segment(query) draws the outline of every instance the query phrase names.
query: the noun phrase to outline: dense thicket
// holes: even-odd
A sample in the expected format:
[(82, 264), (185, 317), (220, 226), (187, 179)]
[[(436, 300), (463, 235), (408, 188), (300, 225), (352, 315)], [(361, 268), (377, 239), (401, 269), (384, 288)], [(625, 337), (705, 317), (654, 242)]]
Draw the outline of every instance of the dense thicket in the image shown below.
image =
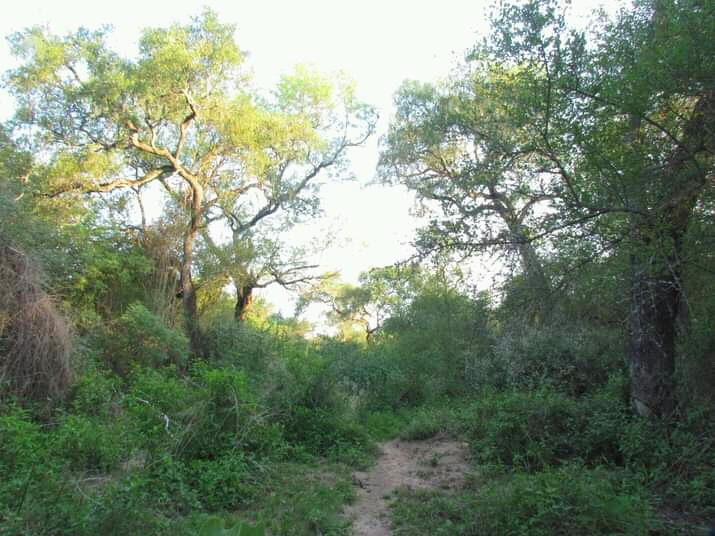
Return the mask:
[[(145, 30), (135, 59), (121, 58), (108, 48), (105, 33), (81, 30), (60, 38), (36, 27), (9, 38), (22, 64), (4, 79), (18, 100), (17, 115), (0, 129), (0, 508), (0, 534), (349, 534), (351, 524), (338, 513), (354, 493), (349, 471), (371, 463), (376, 440), (451, 434), (464, 441), (476, 470), (459, 492), (400, 490), (392, 506), (396, 532), (406, 534), (561, 534), (696, 535), (715, 514), (715, 368), (712, 181), (715, 174), (715, 5), (711, 0), (639, 1), (610, 19), (594, 18), (586, 30), (571, 27), (567, 3), (528, 1), (498, 4), (489, 38), (474, 48), (446, 81), (432, 83), (405, 82), (396, 95), (396, 112), (381, 146), (379, 176), (412, 189), (429, 223), (419, 232), (415, 259), (366, 271), (352, 284), (320, 271), (312, 247), (289, 243), (286, 232), (319, 213), (319, 186), (346, 175), (349, 152), (375, 129), (375, 111), (355, 98), (353, 84), (299, 67), (270, 93), (258, 93), (244, 74), (245, 57), (233, 41), (233, 29), (207, 10), (188, 24)], [(298, 311), (321, 305), (330, 334), (318, 334), (306, 320), (275, 315), (253, 292), (272, 283), (299, 290)], [(489, 289), (470, 269), (473, 256), (491, 254), (500, 276)]]

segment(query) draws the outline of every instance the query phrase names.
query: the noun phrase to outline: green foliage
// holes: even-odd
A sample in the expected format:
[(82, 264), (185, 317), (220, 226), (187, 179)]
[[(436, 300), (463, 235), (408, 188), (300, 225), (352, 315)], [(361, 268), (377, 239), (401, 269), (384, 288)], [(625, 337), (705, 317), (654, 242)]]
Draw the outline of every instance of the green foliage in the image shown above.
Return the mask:
[(224, 520), (215, 516), (206, 519), (206, 521), (201, 525), (197, 534), (199, 536), (264, 536), (265, 532), (263, 528), (259, 525), (253, 525), (241, 522), (233, 523), (228, 523)]
[(117, 468), (126, 452), (126, 438), (121, 427), (112, 423), (108, 424), (96, 417), (81, 415), (65, 415), (60, 421), (54, 433), (58, 458), (65, 460), (72, 471), (86, 471), (92, 473), (108, 473)]
[(340, 515), (341, 507), (353, 496), (353, 487), (349, 467), (323, 462), (318, 466), (309, 466), (293, 463), (283, 463), (272, 466), (268, 472), (262, 492), (245, 512), (251, 519), (256, 519), (259, 525), (263, 525), (269, 533), (290, 536), (301, 536), (309, 534), (321, 534), (333, 536), (347, 536), (351, 533), (348, 521)]
[(548, 384), (571, 396), (580, 396), (597, 391), (605, 385), (612, 374), (619, 372), (624, 368), (620, 330), (565, 323), (556, 327), (532, 328), (515, 323), (506, 333), (497, 338), (492, 357), (478, 362), (480, 380), (483, 384), (501, 388), (516, 386), (531, 388)]
[(446, 431), (450, 424), (448, 417), (444, 412), (436, 408), (426, 407), (421, 407), (407, 413), (409, 416), (406, 424), (400, 432), (399, 437), (409, 440), (419, 440), (431, 438), (441, 432)]
[(586, 470), (578, 464), (544, 471), (534, 475), (518, 473), (509, 478), (479, 484), (479, 489), (453, 497), (427, 492), (400, 495), (393, 509), (398, 533), (410, 534), (423, 533), (446, 535), (469, 535), (488, 534), (519, 535), (523, 534), (544, 536), (581, 534), (585, 535), (624, 534), (635, 536), (645, 536), (658, 527), (649, 504), (647, 491), (636, 483), (624, 484), (622, 472), (601, 469)]
[(0, 486), (0, 534), (6, 535), (34, 534), (41, 535), (80, 534), (90, 514), (89, 505), (79, 499), (78, 490), (65, 472), (65, 461), (54, 456), (50, 440), (41, 426), (32, 420), (28, 412), (11, 406), (4, 406), (0, 415), (0, 470), (3, 476)]
[[(109, 49), (106, 28), (98, 31), (79, 30), (61, 38), (35, 26), (10, 37), (12, 53), (21, 59), (21, 65), (7, 75), (7, 87), (18, 100), (14, 123), (31, 134), (25, 142), (46, 154), (41, 193), (64, 198), (75, 192), (93, 192), (109, 203), (124, 228), (133, 209), (139, 209), (141, 188), (162, 181), (164, 217), (175, 220), (188, 230), (169, 246), (176, 261), (172, 267), (180, 272), (186, 325), (193, 353), (199, 354), (198, 313), (192, 274), (205, 274), (209, 289), (230, 277), (238, 288), (250, 289), (295, 278), (300, 282), (312, 266), (303, 264), (299, 252), (272, 238), (318, 212), (318, 191), (329, 169), (335, 178), (344, 176), (348, 148), (362, 145), (375, 129), (376, 111), (356, 98), (353, 83), (341, 76), (330, 79), (304, 68), (297, 68), (294, 75), (284, 76), (275, 92), (257, 92), (241, 67), (245, 58), (234, 40), (234, 26), (220, 23), (214, 11), (207, 9), (188, 24), (142, 30), (138, 54), (127, 60)], [(80, 299), (82, 286), (105, 299), (113, 280), (90, 273), (88, 278), (78, 277), (74, 297)], [(118, 270), (117, 252), (101, 257), (93, 255), (91, 265), (107, 275), (120, 271), (117, 281), (138, 275), (140, 265), (133, 272)], [(231, 232), (231, 244), (218, 248), (203, 229), (218, 218)], [(211, 254), (202, 269), (194, 252), (201, 237)], [(285, 215), (276, 229), (265, 224), (276, 211)], [(136, 195), (136, 203), (125, 195), (131, 188)], [(124, 252), (133, 249), (123, 237)], [(126, 260), (141, 263), (141, 259), (127, 255)], [(245, 246), (255, 240), (257, 248)]]
[(385, 324), (383, 335), (387, 349), (400, 372), (402, 384), (400, 398), (401, 403), (418, 404), (442, 396), (456, 396), (472, 393), (478, 385), (477, 364), (491, 355), (492, 333), (489, 324), (488, 302), (484, 296), (471, 297), (461, 294), (443, 283), (432, 281), (433, 287), (423, 290), (409, 303), (399, 315), (389, 319)]
[(283, 441), (275, 425), (262, 419), (256, 412), (255, 396), (250, 390), (245, 374), (235, 369), (213, 369), (199, 362), (193, 368), (189, 377), (184, 379), (167, 370), (136, 369), (131, 379), (131, 383), (125, 399), (127, 411), (137, 431), (138, 446), (147, 449), (150, 455), (170, 454), (183, 460), (202, 459), (211, 460), (219, 458), (235, 449), (242, 449), (262, 455), (280, 453)]
[(473, 451), (476, 457), (486, 464), (501, 464), (527, 471), (537, 471), (549, 466), (557, 466), (568, 460), (578, 460), (587, 465), (624, 465), (623, 439), (630, 422), (625, 405), (612, 394), (577, 400), (568, 399), (546, 387), (536, 391), (526, 392), (515, 391), (498, 395), (486, 395), (473, 408), (475, 415), (462, 415), (472, 421), (466, 423)]
[(141, 304), (136, 303), (129, 306), (112, 327), (111, 332), (103, 334), (100, 342), (104, 347), (105, 359), (112, 369), (121, 374), (126, 374), (132, 366), (137, 364), (147, 367), (159, 368), (171, 364), (181, 368), (187, 363), (188, 341), (184, 335), (167, 327), (161, 319)]
[(272, 336), (270, 327), (264, 330), (257, 328), (249, 322), (237, 322), (232, 313), (227, 308), (222, 311), (212, 312), (204, 317), (203, 335), (206, 357), (210, 364), (232, 366), (237, 367), (247, 372), (250, 378), (256, 382), (265, 377), (265, 372), (270, 363), (275, 361), (277, 354), (276, 341)]
[(96, 368), (90, 368), (82, 374), (74, 385), (69, 397), (72, 412), (81, 415), (93, 416), (106, 421), (117, 415), (120, 403), (122, 383), (120, 378), (107, 371), (103, 371)]

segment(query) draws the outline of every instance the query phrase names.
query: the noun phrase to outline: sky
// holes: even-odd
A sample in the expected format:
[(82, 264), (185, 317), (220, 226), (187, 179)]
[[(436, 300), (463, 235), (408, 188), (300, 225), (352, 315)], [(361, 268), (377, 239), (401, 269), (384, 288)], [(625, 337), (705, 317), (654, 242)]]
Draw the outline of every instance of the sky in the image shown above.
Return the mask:
[[(188, 2), (180, 0), (126, 0), (119, 2), (36, 0), (21, 0), (5, 11), (0, 19), (0, 34), (5, 36), (33, 25), (45, 25), (58, 35), (73, 31), (81, 26), (92, 29), (109, 24), (113, 27), (111, 43), (114, 49), (126, 56), (134, 56), (141, 28), (167, 26), (175, 22), (186, 23), (206, 6), (216, 10), (222, 22), (237, 24), (236, 43), (248, 54), (256, 85), (269, 90), (282, 73), (289, 73), (295, 64), (308, 63), (325, 73), (344, 71), (357, 82), (358, 97), (378, 108), (380, 115), (377, 134), (363, 147), (350, 154), (355, 181), (323, 188), (322, 203), (326, 218), (321, 227), (337, 231), (338, 245), (325, 251), (317, 261), (328, 270), (341, 269), (344, 280), (354, 282), (360, 272), (374, 266), (383, 266), (408, 257), (412, 251), (408, 244), (418, 222), (408, 214), (413, 201), (405, 190), (368, 184), (374, 179), (379, 137), (386, 131), (391, 114), (393, 94), (404, 79), (434, 81), (446, 75), (487, 31), (487, 11), (492, 0), (441, 0), (437, 2), (420, 2), (401, 0), (363, 0), (357, 3), (334, 0), (285, 0)], [(279, 306), (284, 314), (291, 314), (286, 297), (277, 289), (269, 289), (264, 296)], [(4, 40), (0, 45), (0, 73), (15, 66)], [(0, 93), (0, 120), (12, 114), (12, 101)]]

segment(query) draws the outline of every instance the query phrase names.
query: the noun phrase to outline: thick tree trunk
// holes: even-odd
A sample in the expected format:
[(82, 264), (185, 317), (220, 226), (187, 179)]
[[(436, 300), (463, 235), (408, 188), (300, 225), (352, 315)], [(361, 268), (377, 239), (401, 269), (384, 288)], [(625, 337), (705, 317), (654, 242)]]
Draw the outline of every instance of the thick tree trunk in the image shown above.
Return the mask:
[[(641, 228), (634, 222), (632, 229), (632, 238), (645, 248), (631, 258), (632, 280), (630, 326), (629, 332), (630, 346), (631, 396), (634, 410), (642, 416), (668, 416), (675, 411), (677, 404), (675, 396), (675, 348), (679, 329), (687, 329), (687, 318), (683, 319), (683, 313), (688, 314), (683, 302), (680, 263), (681, 248), (696, 201), (707, 183), (707, 168), (696, 160), (697, 154), (715, 154), (715, 90), (699, 96), (685, 125), (681, 139), (662, 170), (666, 196), (665, 202), (659, 207), (656, 229)], [(647, 261), (644, 252), (651, 252)], [(647, 237), (651, 237), (657, 244), (652, 243)]]
[(656, 276), (649, 274), (647, 268), (635, 256), (631, 258), (632, 270), (631, 306), (629, 327), (631, 398), (634, 411), (640, 416), (670, 416), (676, 408), (674, 385), (676, 325), (680, 302), (681, 288), (676, 274), (663, 274)]
[(250, 284), (249, 285), (245, 285), (237, 289), (237, 299), (234, 314), (235, 321), (244, 321), (253, 302), (253, 294), (254, 286)]

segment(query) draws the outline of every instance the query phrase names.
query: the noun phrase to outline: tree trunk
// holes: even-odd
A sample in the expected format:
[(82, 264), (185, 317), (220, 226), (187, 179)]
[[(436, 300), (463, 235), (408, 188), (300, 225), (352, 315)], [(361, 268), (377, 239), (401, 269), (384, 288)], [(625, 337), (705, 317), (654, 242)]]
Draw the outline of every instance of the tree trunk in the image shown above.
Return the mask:
[(553, 310), (553, 299), (551, 285), (544, 271), (542, 261), (529, 238), (529, 232), (518, 212), (507, 197), (501, 194), (492, 186), (489, 190), (492, 197), (496, 200), (497, 212), (509, 231), (509, 237), (519, 256), (522, 269), (529, 291), (530, 303), (528, 308), (531, 313), (531, 321), (537, 325), (543, 325), (548, 323), (552, 316)]
[(191, 271), (193, 260), (193, 245), (198, 234), (201, 217), (201, 206), (203, 199), (203, 193), (200, 189), (193, 187), (192, 192), (191, 219), (183, 238), (183, 253), (181, 263), (181, 276), (180, 280), (186, 333), (189, 339), (189, 349), (190, 357), (194, 358), (202, 355), (202, 344), (198, 321), (196, 288), (193, 283)]
[(533, 245), (527, 237), (527, 231), (523, 225), (517, 222), (510, 221), (504, 218), (510, 231), (510, 235), (520, 259), (522, 269), (528, 289), (530, 301), (528, 308), (532, 323), (538, 326), (548, 324), (553, 315), (553, 299), (551, 285), (544, 271), (543, 264)]
[(670, 416), (676, 408), (674, 385), (676, 324), (682, 290), (676, 273), (663, 273), (658, 276), (651, 275), (647, 267), (634, 255), (631, 259), (632, 279), (629, 327), (631, 398), (634, 411), (640, 416)]
[[(668, 416), (675, 411), (677, 404), (674, 390), (675, 352), (678, 328), (687, 329), (687, 319), (683, 319), (683, 313), (687, 314), (681, 282), (680, 257), (683, 239), (687, 231), (692, 212), (699, 196), (707, 184), (707, 168), (696, 161), (696, 154), (715, 154), (715, 90), (699, 95), (685, 125), (681, 139), (663, 169), (663, 183), (666, 187), (666, 199), (659, 209), (658, 218), (660, 229), (649, 229), (633, 223), (632, 238), (644, 248), (631, 257), (632, 288), (629, 337), (630, 348), (631, 398), (636, 413), (645, 416)], [(642, 253), (651, 251), (650, 261)], [(653, 237), (658, 246), (650, 243), (648, 237)]]
[(254, 285), (249, 284), (237, 288), (237, 299), (234, 314), (235, 321), (244, 321), (253, 302), (253, 295)]

